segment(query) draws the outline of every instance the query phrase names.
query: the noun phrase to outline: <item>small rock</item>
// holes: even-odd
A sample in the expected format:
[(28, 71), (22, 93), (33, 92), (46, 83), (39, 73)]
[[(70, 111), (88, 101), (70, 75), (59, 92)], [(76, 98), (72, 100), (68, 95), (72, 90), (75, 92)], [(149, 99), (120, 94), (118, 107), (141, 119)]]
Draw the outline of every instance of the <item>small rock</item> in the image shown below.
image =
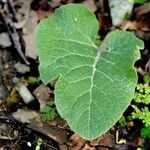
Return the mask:
[(0, 34), (0, 47), (4, 48), (9, 47), (11, 46), (11, 42), (8, 34), (4, 32), (3, 32), (1, 33)]
[(134, 4), (134, 0), (124, 0), (126, 1), (122, 0), (108, 0), (110, 9), (111, 16), (113, 25), (116, 26), (121, 25), (119, 24), (123, 21), (126, 14), (131, 14), (133, 7)]
[(28, 72), (30, 72), (30, 67), (24, 64), (22, 64), (19, 62), (15, 64), (14, 67), (18, 73), (24, 74)]
[(17, 90), (19, 94), (22, 98), (25, 103), (28, 104), (32, 101), (34, 100), (34, 98), (31, 93), (27, 88), (25, 84), (21, 83), (20, 82), (17, 86)]
[(8, 1), (6, 0), (2, 0), (3, 3), (6, 3)]

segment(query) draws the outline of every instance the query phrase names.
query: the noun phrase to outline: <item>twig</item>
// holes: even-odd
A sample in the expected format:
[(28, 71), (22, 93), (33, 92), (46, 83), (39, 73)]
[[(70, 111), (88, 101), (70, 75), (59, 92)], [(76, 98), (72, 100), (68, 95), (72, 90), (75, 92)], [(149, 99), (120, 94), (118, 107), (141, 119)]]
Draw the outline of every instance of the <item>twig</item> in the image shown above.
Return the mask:
[[(30, 64), (26, 58), (23, 52), (22, 51), (22, 47), (19, 33), (17, 31), (14, 25), (14, 23), (10, 18), (6, 17), (4, 18), (3, 16), (4, 21), (8, 31), (10, 37), (14, 45), (14, 47), (17, 51), (20, 56), (27, 65), (28, 65)], [(7, 0), (8, 11), (11, 13), (9, 14), (13, 14), (13, 18), (15, 22), (16, 20), (16, 16), (15, 18), (16, 13), (14, 8), (11, 2), (8, 1), (10, 0)]]
[(17, 21), (16, 16), (16, 12), (13, 5), (13, 1), (11, 0), (7, 0), (7, 4), (10, 14), (14, 15), (13, 16), (13, 21), (17, 22), (15, 21)]
[(145, 66), (146, 71), (150, 71), (150, 57)]
[(19, 54), (20, 56), (24, 61), (28, 66), (30, 64), (26, 58), (25, 57), (25, 56), (22, 51), (22, 46), (20, 42), (20, 39), (19, 34), (14, 26), (14, 25), (10, 19), (8, 17), (7, 20), (5, 19), (6, 24), (9, 25), (8, 28), (8, 32), (11, 38), (15, 48)]
[(104, 145), (98, 144), (99, 145), (94, 145), (95, 147), (100, 148), (101, 147), (102, 148), (106, 148), (110, 150), (120, 150), (117, 148), (113, 147)]
[(4, 136), (0, 135), (0, 140), (14, 140), (15, 138), (7, 136)]
[(145, 72), (141, 69), (143, 68), (138, 67), (138, 69), (136, 66), (136, 71), (143, 76), (145, 75)]

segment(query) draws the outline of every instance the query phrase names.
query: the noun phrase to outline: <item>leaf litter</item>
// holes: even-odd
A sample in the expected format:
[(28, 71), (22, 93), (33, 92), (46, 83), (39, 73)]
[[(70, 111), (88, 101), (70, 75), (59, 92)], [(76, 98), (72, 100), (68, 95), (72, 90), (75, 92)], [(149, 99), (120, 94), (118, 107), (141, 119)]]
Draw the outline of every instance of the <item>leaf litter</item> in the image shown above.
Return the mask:
[[(20, 149), (24, 148), (29, 149), (34, 149), (37, 145), (39, 138), (42, 138), (42, 143), (39, 147), (42, 149), (102, 149), (110, 150), (112, 149), (135, 149), (139, 147), (145, 146), (144, 143), (149, 144), (146, 139), (142, 139), (138, 133), (141, 125), (140, 121), (132, 121), (128, 122), (133, 126), (128, 126), (124, 128), (117, 124), (107, 133), (101, 137), (91, 142), (84, 140), (69, 129), (66, 122), (61, 118), (59, 116), (53, 120), (46, 123), (46, 124), (40, 121), (40, 116), (39, 111), (41, 106), (51, 99), (53, 99), (54, 93), (53, 94), (55, 82), (47, 86), (48, 92), (45, 88), (38, 92), (45, 91), (46, 98), (42, 98), (42, 104), (40, 101), (41, 98), (38, 98), (38, 94), (34, 95), (34, 90), (41, 85), (41, 80), (38, 78), (39, 74), (37, 69), (38, 63), (37, 59), (32, 55), (35, 50), (33, 46), (29, 47), (30, 51), (26, 57), (27, 51), (26, 50), (27, 43), (22, 42), (23, 40), (23, 35), (27, 29), (22, 29), (25, 27), (21, 25), (21, 28), (16, 30), (18, 38), (18, 47), (13, 46), (14, 43), (9, 41), (6, 45), (2, 46), (0, 44), (0, 57), (1, 63), (0, 68), (0, 86), (3, 88), (0, 88), (1, 97), (0, 108), (0, 148), (5, 149)], [(125, 30), (129, 30), (133, 31), (136, 35), (144, 40), (146, 47), (143, 51), (141, 51), (142, 56), (141, 60), (136, 63), (136, 69), (142, 71), (138, 71), (139, 77), (139, 82), (142, 82), (144, 73), (147, 74), (145, 68), (148, 68), (149, 57), (150, 55), (149, 50), (150, 48), (148, 43), (150, 38), (149, 33), (149, 19), (148, 15), (149, 11), (148, 6), (145, 13), (145, 6), (147, 5), (142, 4), (138, 5), (136, 4), (131, 15), (135, 15), (129, 20), (123, 20), (120, 26), (122, 28)], [(84, 2), (85, 4), (90, 6), (101, 23), (102, 27), (99, 32), (101, 36), (101, 38), (105, 37), (106, 33), (114, 28), (111, 23), (110, 18), (110, 13), (108, 8), (108, 3), (104, 0), (100, 2), (96, 1), (91, 7), (91, 2), (88, 4), (88, 0), (81, 0), (80, 3)], [(73, 0), (69, 1), (60, 0), (48, 1), (41, 0), (37, 2), (33, 0), (34, 1), (30, 1), (30, 5), (33, 10), (39, 19), (49, 16), (53, 13), (55, 9), (63, 4), (67, 4), (71, 2), (77, 2)], [(13, 81), (18, 78), (20, 83), (26, 84), (28, 89), (34, 96), (35, 100), (30, 104), (25, 104), (19, 94), (16, 90), (16, 82)], [(4, 20), (7, 18), (5, 13), (1, 12), (0, 19), (1, 23), (0, 26), (0, 33), (6, 33), (11, 40), (12, 36), (8, 28), (8, 23)], [(29, 114), (35, 112), (38, 117), (29, 123), (24, 123), (19, 120), (11, 115), (18, 112), (19, 109), (23, 112), (19, 116), (24, 119), (24, 115), (28, 118)], [(31, 71), (24, 74), (19, 73), (13, 66), (18, 62), (27, 65)], [(15, 15), (18, 15), (17, 9), (25, 3), (25, 1), (21, 2), (18, 1), (7, 1), (12, 4), (12, 8), (16, 9)], [(0, 11), (8, 11), (7, 14), (11, 14), (7, 8), (8, 3), (0, 1)], [(119, 129), (118, 138), (118, 142), (122, 139), (126, 139), (127, 143), (125, 144), (118, 145), (115, 140), (116, 133)], [(14, 22), (15, 19), (14, 14), (8, 17), (9, 22)], [(23, 54), (21, 56), (16, 49), (18, 49), (21, 43), (21, 50)], [(125, 114), (129, 113), (133, 109), (129, 107), (125, 113)], [(136, 13), (135, 9), (139, 9), (143, 13)], [(30, 65), (26, 62), (26, 64), (24, 63), (26, 58)], [(22, 11), (23, 15), (26, 16), (26, 12)], [(133, 17), (137, 14), (140, 17)], [(31, 39), (26, 39), (33, 42), (31, 37)], [(17, 20), (21, 24), (22, 21)], [(52, 134), (49, 133), (53, 130)], [(26, 53), (23, 53), (25, 49)], [(136, 135), (135, 131), (138, 131)], [(29, 17), (29, 19), (33, 19)], [(34, 23), (36, 24), (36, 20)]]

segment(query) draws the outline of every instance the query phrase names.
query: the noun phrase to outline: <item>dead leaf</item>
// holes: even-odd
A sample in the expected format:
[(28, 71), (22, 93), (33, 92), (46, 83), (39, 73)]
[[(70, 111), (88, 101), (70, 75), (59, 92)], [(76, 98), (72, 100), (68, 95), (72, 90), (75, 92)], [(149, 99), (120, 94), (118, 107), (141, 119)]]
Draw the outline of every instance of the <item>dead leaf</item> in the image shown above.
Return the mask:
[(85, 140), (80, 137), (79, 135), (75, 134), (74, 134), (70, 137), (69, 141), (71, 141), (71, 144), (72, 150), (79, 150), (83, 148), (85, 144)]
[(23, 28), (23, 32), (24, 32), (23, 38), (25, 42), (26, 47), (25, 48), (25, 55), (34, 59), (38, 58), (37, 57), (35, 52), (34, 41), (34, 32), (37, 25), (38, 19), (38, 18), (35, 12), (31, 10), (30, 13), (29, 17), (26, 23)]
[(33, 119), (39, 118), (39, 113), (35, 112), (37, 111), (26, 109), (18, 109), (17, 112), (12, 113), (12, 115), (14, 118), (16, 120), (22, 123), (31, 123), (29, 122)]
[(31, 120), (30, 124), (27, 125), (27, 127), (31, 129), (41, 133), (54, 140), (60, 144), (63, 144), (67, 142), (68, 140), (69, 134), (66, 130), (53, 126), (49, 125), (49, 124), (38, 121), (34, 119), (32, 120)]
[(94, 12), (98, 9), (97, 8), (94, 1), (88, 0), (87, 0), (82, 3), (82, 4), (86, 6), (88, 8), (93, 12)]
[(40, 109), (43, 109), (46, 105), (47, 102), (50, 98), (52, 92), (48, 87), (43, 84), (42, 84), (36, 88), (33, 93), (35, 97), (36, 97), (40, 104)]

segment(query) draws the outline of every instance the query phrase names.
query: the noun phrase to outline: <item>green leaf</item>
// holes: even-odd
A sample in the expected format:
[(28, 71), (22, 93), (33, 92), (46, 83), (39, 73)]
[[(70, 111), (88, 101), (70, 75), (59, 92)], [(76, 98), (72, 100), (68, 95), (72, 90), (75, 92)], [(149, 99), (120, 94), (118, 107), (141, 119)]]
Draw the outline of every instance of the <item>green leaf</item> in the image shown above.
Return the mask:
[(148, 107), (141, 108), (143, 109), (141, 111), (138, 107), (134, 106), (134, 108), (135, 112), (132, 112), (132, 119), (138, 119), (142, 120), (143, 124), (147, 127), (148, 126), (150, 126), (150, 112), (148, 108)]
[(49, 101), (46, 105), (41, 111), (40, 113), (41, 113), (40, 117), (41, 115), (41, 120), (44, 122), (51, 120), (52, 120), (57, 117), (57, 115), (55, 107), (53, 108), (54, 103), (52, 102), (54, 101)]
[(119, 118), (118, 122), (122, 127), (126, 127), (128, 124), (128, 122), (127, 122), (125, 117), (122, 115), (120, 119)]
[(147, 0), (134, 0), (134, 4), (144, 4), (145, 3), (149, 1)]
[(134, 100), (136, 103), (140, 103), (149, 104), (150, 102), (150, 87), (146, 84), (137, 84), (136, 91), (134, 95)]
[(139, 58), (139, 49), (143, 47), (143, 42), (135, 37), (132, 33), (120, 31), (114, 31), (107, 35), (100, 48), (95, 44), (99, 27), (99, 23), (93, 13), (83, 6), (79, 4), (68, 4), (70, 5), (59, 7), (53, 16), (40, 22), (36, 30), (36, 48), (38, 56), (39, 56), (40, 64), (39, 68), (42, 81), (46, 84), (55, 79), (58, 78), (55, 89), (55, 102), (57, 110), (62, 117), (67, 120), (71, 129), (84, 138), (90, 140), (99, 136), (108, 130), (111, 126), (115, 124), (129, 104), (134, 95), (134, 92), (137, 80), (137, 76), (133, 66), (135, 61)]
[(141, 136), (144, 138), (150, 138), (150, 126), (142, 128), (141, 132)]

